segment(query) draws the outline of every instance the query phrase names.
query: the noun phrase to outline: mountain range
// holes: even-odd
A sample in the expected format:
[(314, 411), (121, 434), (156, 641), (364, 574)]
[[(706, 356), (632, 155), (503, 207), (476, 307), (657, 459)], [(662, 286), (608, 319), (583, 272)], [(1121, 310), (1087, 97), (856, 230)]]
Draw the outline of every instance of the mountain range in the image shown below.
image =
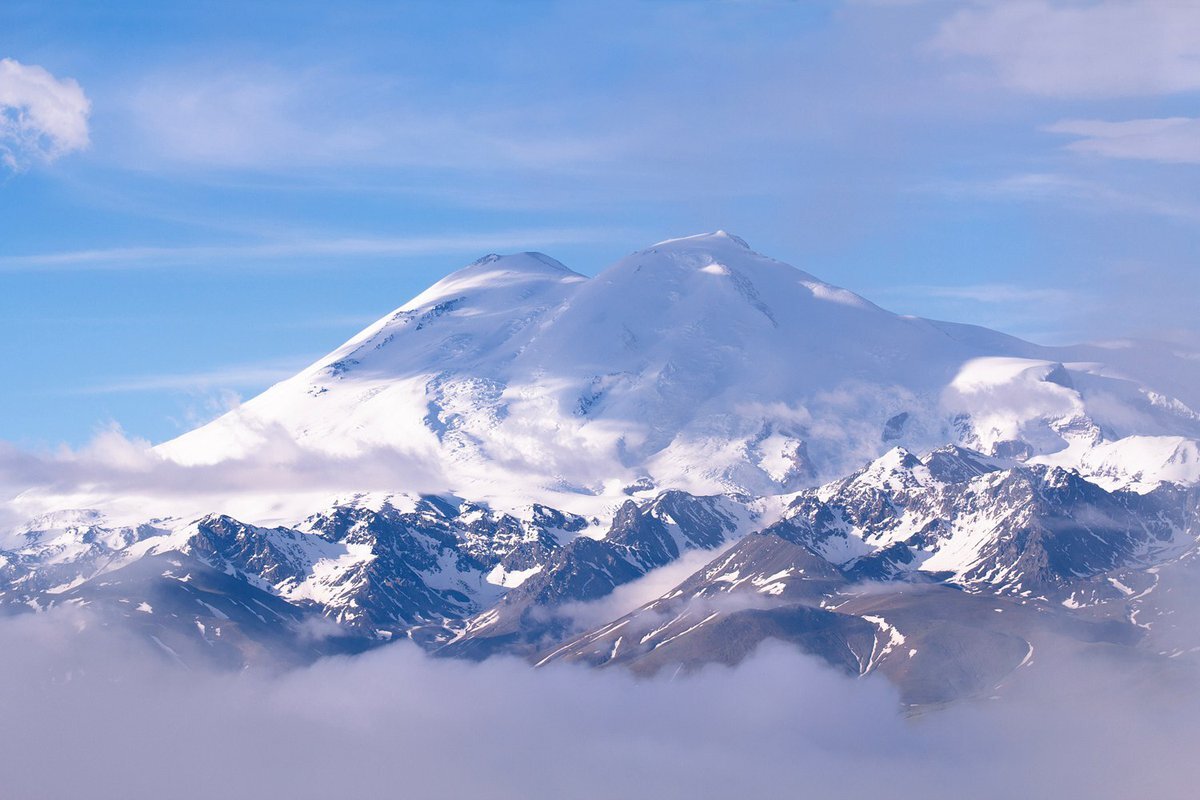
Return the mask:
[[(885, 674), (912, 706), (993, 695), (1013, 676), (1065, 650), (1116, 653), (1135, 662), (1169, 666), (1200, 651), (1200, 636), (1173, 620), (1169, 601), (1194, 591), (1200, 503), (1200, 353), (1137, 340), (1051, 348), (976, 326), (897, 315), (719, 232), (660, 242), (586, 278), (543, 254), (489, 255), (445, 278), (307, 368), (214, 421), (153, 449), (147, 473), (179, 476), (171, 490), (34, 486), (8, 504), (18, 521), (0, 532), (0, 607), (12, 614), (83, 605), (105, 622), (139, 631), (170, 660), (242, 667), (302, 663), (327, 654), (360, 652), (403, 637), (445, 657), (521, 656), (537, 666), (568, 662), (647, 673), (737, 663), (768, 638), (788, 641), (849, 675)], [(256, 480), (282, 461), (305, 480)]]

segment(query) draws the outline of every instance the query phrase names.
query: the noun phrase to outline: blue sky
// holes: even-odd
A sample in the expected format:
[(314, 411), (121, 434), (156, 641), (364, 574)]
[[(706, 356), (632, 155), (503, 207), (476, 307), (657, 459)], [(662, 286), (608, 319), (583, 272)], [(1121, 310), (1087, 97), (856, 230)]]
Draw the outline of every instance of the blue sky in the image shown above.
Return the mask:
[(1200, 209), (1200, 5), (1138, 2), (889, 2), (323, 3), (45, 3), (8, 0), (0, 8), (0, 209), (0, 354), (9, 376), (0, 395), (0, 438), (27, 446), (76, 445), (112, 423), (152, 442), (170, 438), (308, 363), (442, 275), (488, 251), (544, 250), (585, 274), (658, 239), (721, 228), (738, 233), (753, 246), (898, 311), (986, 324), (1045, 342), (1137, 335), (1196, 340)]

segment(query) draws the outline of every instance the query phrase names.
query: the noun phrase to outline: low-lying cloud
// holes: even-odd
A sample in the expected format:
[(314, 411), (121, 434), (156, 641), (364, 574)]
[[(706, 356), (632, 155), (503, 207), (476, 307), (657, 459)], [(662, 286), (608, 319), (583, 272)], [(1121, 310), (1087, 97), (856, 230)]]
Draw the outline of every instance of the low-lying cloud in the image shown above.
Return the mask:
[(0, 620), (0, 706), (6, 710), (0, 733), (0, 765), (7, 797), (209, 798), (377, 796), (527, 798), (783, 796), (787, 797), (1006, 798), (1063, 795), (1099, 798), (1192, 797), (1197, 776), (1192, 757), (1198, 707), (1195, 692), (1131, 685), (1125, 673), (1094, 659), (1044, 673), (1000, 701), (965, 704), (912, 717), (900, 713), (896, 693), (882, 679), (848, 679), (788, 648), (768, 645), (737, 669), (717, 667), (674, 678), (637, 679), (625, 671), (556, 666), (539, 669), (509, 658), (477, 664), (429, 658), (408, 642), (279, 674), (185, 671), (158, 656), (149, 645), (94, 625), (77, 611)]
[(265, 426), (255, 431), (262, 438), (252, 455), (205, 465), (184, 465), (163, 456), (146, 441), (128, 437), (117, 427), (101, 432), (84, 448), (37, 453), (0, 440), (0, 530), (46, 512), (71, 508), (98, 508), (119, 518), (123, 514), (139, 521), (158, 516), (197, 516), (211, 512), (246, 515), (251, 519), (302, 516), (318, 509), (311, 507), (342, 493), (395, 492), (399, 484), (408, 492), (427, 493), (446, 491), (449, 481), (427, 460), (386, 447), (342, 457), (302, 447), (282, 428)]

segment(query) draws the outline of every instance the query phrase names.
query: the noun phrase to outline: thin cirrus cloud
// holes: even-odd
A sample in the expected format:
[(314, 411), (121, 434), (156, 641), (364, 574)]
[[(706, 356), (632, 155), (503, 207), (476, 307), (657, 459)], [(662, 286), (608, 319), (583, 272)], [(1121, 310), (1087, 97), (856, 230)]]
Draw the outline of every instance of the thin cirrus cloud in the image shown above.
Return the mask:
[(127, 153), (130, 166), (219, 168), (235, 170), (294, 170), (298, 164), (316, 168), (365, 166), (445, 168), (561, 168), (608, 160), (624, 152), (616, 138), (583, 133), (555, 117), (551, 110), (534, 108), (504, 109), (482, 102), (468, 109), (454, 108), (410, 88), (399, 89), (391, 78), (338, 75), (325, 70), (288, 71), (263, 65), (244, 65), (235, 71), (215, 73), (206, 68), (185, 67), (152, 76), (119, 102), (135, 148)]
[(962, 285), (916, 285), (887, 288), (879, 291), (878, 296), (902, 308), (911, 308), (919, 304), (924, 315), (938, 318), (958, 320), (964, 319), (1043, 343), (1077, 341), (1080, 335), (1071, 327), (1077, 324), (1079, 315), (1097, 307), (1098, 299), (1085, 291), (1069, 291), (1052, 288), (1034, 288), (1008, 283), (981, 283)]
[(978, 58), (990, 63), (996, 78), (1010, 88), (1039, 95), (1062, 97), (1118, 97), (1174, 93), (1200, 89), (1200, 4), (1189, 2), (1146, 2), (1142, 0), (1115, 0), (1086, 4), (1029, 0), (1004, 0), (961, 10), (944, 20), (931, 46), (944, 55)]
[(168, 373), (144, 375), (115, 380), (105, 383), (81, 388), (72, 393), (85, 395), (131, 393), (178, 390), (186, 391), (233, 387), (251, 387), (283, 380), (295, 374), (310, 358), (305, 356), (270, 362), (234, 365), (216, 369), (184, 373)]
[(621, 235), (621, 231), (583, 228), (565, 228), (505, 231), (492, 233), (466, 233), (447, 236), (405, 237), (339, 237), (280, 242), (264, 242), (230, 245), (164, 246), (138, 246), (75, 250), (0, 257), (0, 272), (44, 270), (149, 268), (194, 264), (217, 266), (223, 263), (243, 264), (248, 260), (266, 261), (305, 258), (331, 257), (344, 258), (395, 257), (497, 250), (526, 249), (532, 244), (540, 246), (603, 242)]
[(71, 152), (85, 149), (89, 144), (89, 118), (91, 104), (80, 85), (73, 78), (59, 79), (41, 66), (23, 64), (11, 58), (0, 59), (0, 164), (11, 171), (22, 171), (37, 163), (47, 163)]
[(1078, 302), (1079, 293), (1053, 289), (1028, 288), (1011, 284), (979, 284), (960, 286), (917, 286), (910, 289), (911, 293), (928, 295), (941, 298), (986, 303), (1039, 303), (1052, 304)]
[(1118, 121), (1090, 120), (1063, 120), (1047, 127), (1048, 132), (1080, 137), (1068, 145), (1069, 149), (1079, 152), (1111, 158), (1145, 160), (1167, 163), (1200, 164), (1200, 118), (1173, 117)]
[(1190, 223), (1200, 221), (1200, 204), (1187, 200), (1112, 187), (1100, 182), (1061, 173), (1021, 173), (996, 179), (986, 179), (975, 181), (935, 182), (924, 185), (921, 190), (957, 197), (1002, 200), (1034, 201), (1107, 214), (1114, 212), (1127, 213)]

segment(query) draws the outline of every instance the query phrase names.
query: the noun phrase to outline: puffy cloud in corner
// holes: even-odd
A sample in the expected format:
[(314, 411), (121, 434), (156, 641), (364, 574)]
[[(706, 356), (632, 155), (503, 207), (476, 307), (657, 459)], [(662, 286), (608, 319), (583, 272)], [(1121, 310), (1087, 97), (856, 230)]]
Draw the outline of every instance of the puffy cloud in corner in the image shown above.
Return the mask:
[(89, 143), (88, 119), (92, 105), (78, 82), (71, 78), (59, 79), (41, 66), (23, 64), (11, 58), (0, 59), (0, 162), (10, 170), (21, 171), (35, 163), (52, 161), (68, 153), (86, 148)]
[(1046, 131), (1082, 137), (1068, 145), (1071, 150), (1113, 158), (1148, 160), (1169, 163), (1185, 163), (1200, 164), (1200, 119), (1184, 117), (1138, 119), (1123, 121), (1085, 120), (1063, 120), (1047, 127)]
[(1200, 89), (1200, 4), (1115, 0), (1086, 4), (1048, 2), (1044, 0), (1019, 0), (1011, 2), (991, 3), (958, 11), (945, 20), (931, 45), (942, 54), (981, 58), (990, 61), (1000, 81), (1013, 89), (1048, 96), (1107, 97), (1162, 94)]

